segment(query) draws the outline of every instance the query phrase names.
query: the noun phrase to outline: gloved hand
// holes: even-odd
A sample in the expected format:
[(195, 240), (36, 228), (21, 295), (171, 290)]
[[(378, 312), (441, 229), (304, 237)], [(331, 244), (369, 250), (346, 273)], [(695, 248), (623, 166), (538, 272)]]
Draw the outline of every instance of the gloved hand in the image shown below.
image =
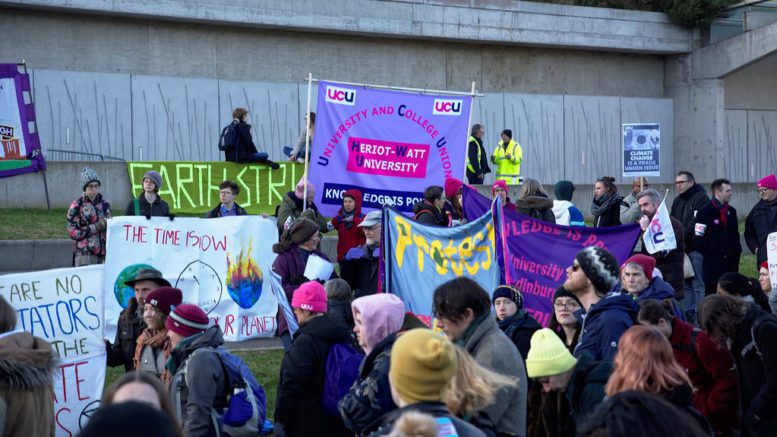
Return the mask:
[(175, 219), (175, 215), (171, 213), (168, 216), (169, 220), (172, 221)]
[(352, 248), (346, 253), (345, 258), (346, 260), (350, 260), (362, 258), (365, 256), (365, 251), (360, 247), (354, 247), (356, 248)]

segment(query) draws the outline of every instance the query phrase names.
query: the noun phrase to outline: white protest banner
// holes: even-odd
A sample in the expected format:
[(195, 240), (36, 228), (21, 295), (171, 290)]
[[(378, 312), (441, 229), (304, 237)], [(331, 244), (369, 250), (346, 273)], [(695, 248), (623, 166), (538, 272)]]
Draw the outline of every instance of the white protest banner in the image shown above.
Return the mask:
[(58, 360), (58, 365), (54, 372), (54, 384), (56, 433), (59, 437), (76, 435), (99, 405), (103, 389), (106, 366), (105, 346), (103, 340), (103, 266), (89, 266), (77, 268), (68, 268), (0, 276), (0, 294), (17, 310), (17, 328), (49, 341)]
[(167, 218), (120, 217), (109, 220), (104, 289), (106, 300), (106, 338), (114, 341), (117, 318), (135, 292), (123, 282), (133, 278), (139, 269), (152, 267), (160, 271), (173, 286), (182, 290), (184, 303), (196, 304), (204, 310), (213, 322), (219, 324), (227, 341), (238, 341), (250, 338), (273, 336), (276, 329), (277, 301), (264, 271), (273, 263), (276, 255), (272, 251), (272, 246), (277, 240), (277, 229), (274, 220), (257, 216), (240, 216), (214, 219), (180, 218), (171, 221)]
[(768, 233), (766, 246), (767, 250), (767, 260), (770, 279), (772, 290), (777, 289), (777, 231), (769, 234)]
[(643, 241), (649, 254), (653, 254), (659, 251), (670, 251), (677, 248), (676, 236), (675, 236), (670, 217), (664, 199), (661, 203), (643, 236)]

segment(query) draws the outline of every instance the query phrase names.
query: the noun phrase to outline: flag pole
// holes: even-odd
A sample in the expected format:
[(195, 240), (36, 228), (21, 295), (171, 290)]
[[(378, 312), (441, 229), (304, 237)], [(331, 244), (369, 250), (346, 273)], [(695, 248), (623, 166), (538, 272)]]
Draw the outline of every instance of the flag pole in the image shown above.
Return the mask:
[(305, 141), (304, 145), (305, 149), (303, 183), (303, 206), (302, 211), (305, 212), (307, 205), (308, 172), (310, 148), (311, 149), (309, 142), (310, 142), (310, 111), (311, 101), (312, 73), (309, 72), (307, 79), (308, 84), (307, 91), (307, 98), (306, 115), (307, 119), (305, 123)]

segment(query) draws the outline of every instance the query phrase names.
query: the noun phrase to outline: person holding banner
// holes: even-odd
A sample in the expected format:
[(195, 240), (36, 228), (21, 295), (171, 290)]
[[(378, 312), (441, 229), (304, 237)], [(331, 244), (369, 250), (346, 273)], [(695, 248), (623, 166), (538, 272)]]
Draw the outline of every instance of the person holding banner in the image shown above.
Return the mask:
[(504, 208), (512, 211), (516, 211), (516, 205), (510, 201), (512, 200), (508, 196), (508, 188), (507, 183), (503, 180), (496, 180), (492, 185), (492, 198), (494, 199), (498, 196)]
[(361, 191), (357, 189), (346, 190), (342, 197), (342, 205), (337, 215), (331, 220), (329, 228), (337, 231), (338, 236), (337, 247), (337, 263), (341, 262), (350, 249), (363, 245), (365, 241), (365, 235), (359, 226), (366, 216), (362, 212), (362, 203), (363, 197)]
[(483, 184), (485, 174), (492, 172), (488, 164), (487, 155), (483, 145), (484, 129), (481, 124), (474, 124), (471, 129), (471, 134), (468, 140), (468, 149), (466, 161), (466, 174), (469, 184), (476, 185)]
[(349, 283), (354, 292), (356, 298), (382, 292), (383, 279), (380, 274), (382, 223), (382, 211), (371, 211), (359, 225), (366, 238), (365, 245), (350, 249), (340, 264), (342, 277)]
[(637, 223), (642, 214), (639, 209), (639, 205), (637, 203), (636, 196), (645, 189), (649, 188), (649, 183), (647, 177), (635, 177), (632, 181), (632, 192), (622, 200), (620, 207), (620, 220), (621, 224)]
[(445, 200), (444, 191), (442, 187), (436, 185), (427, 187), (423, 192), (424, 199), (414, 204), (412, 210), (414, 214), (413, 219), (419, 223), (447, 227), (447, 221), (443, 215), (442, 210)]
[(93, 264), (101, 264), (105, 261), (107, 219), (112, 217), (109, 203), (105, 201), (99, 191), (101, 183), (95, 171), (85, 166), (80, 175), (82, 185), (83, 195), (70, 204), (67, 215), (68, 232), (71, 239), (75, 240), (74, 255), (74, 266), (78, 267)]
[(17, 328), (17, 317), (15, 308), (0, 295), (0, 375), (0, 405), (2, 412), (0, 416), (0, 433), (4, 436), (53, 436), (55, 429), (53, 374), (56, 367), (56, 358), (50, 344), (43, 339), (33, 336), (29, 333)]
[(180, 289), (169, 287), (160, 287), (150, 292), (146, 298), (144, 306), (143, 319), (147, 327), (137, 339), (135, 354), (133, 361), (134, 366), (138, 371), (151, 373), (167, 384), (170, 376), (164, 366), (170, 356), (171, 346), (165, 325), (168, 316), (173, 308), (181, 304), (183, 295)]
[(500, 133), (501, 139), (491, 156), (491, 162), (497, 166), (496, 180), (503, 180), (509, 185), (516, 185), (521, 183), (520, 176), (520, 168), (523, 158), (522, 146), (512, 138), (512, 130), (506, 129)]
[(150, 170), (143, 175), (142, 182), (143, 190), (138, 197), (130, 201), (124, 211), (124, 215), (131, 216), (144, 216), (150, 219), (151, 216), (168, 217), (172, 220), (170, 213), (169, 205), (158, 195), (163, 183), (160, 173)]
[[(684, 245), (682, 223), (674, 217), (669, 216), (667, 209), (658, 192), (652, 188), (641, 192), (637, 197), (638, 204), (643, 215), (639, 222), (643, 232), (643, 241), (649, 240), (653, 244), (642, 244), (642, 253), (653, 257), (656, 261), (656, 266), (662, 274), (664, 280), (670, 284), (675, 292), (675, 298), (682, 301), (685, 295), (684, 270)], [(677, 243), (674, 245), (670, 244), (673, 239)], [(692, 309), (686, 307), (688, 313)], [(651, 247), (655, 250), (652, 254)], [(655, 216), (659, 220), (654, 220)]]
[(235, 203), (235, 197), (239, 194), (240, 190), (239, 186), (234, 182), (230, 180), (224, 180), (219, 186), (219, 192), (220, 204), (206, 214), (204, 218), (215, 218), (231, 216), (240, 216), (247, 215), (246, 210), (239, 205)]
[(516, 211), (524, 215), (549, 223), (555, 224), (555, 215), (553, 212), (553, 201), (549, 199), (542, 186), (536, 179), (529, 178), (524, 181), (521, 187), (520, 195), (515, 203)]
[[(315, 194), (315, 186), (311, 183), (303, 176), (295, 187), (294, 191), (290, 191), (285, 194), (281, 203), (277, 211), (277, 224), (280, 235), (296, 221), (301, 218), (305, 218), (310, 220), (317, 224), (320, 232), (325, 233), (329, 231), (327, 220), (320, 213), (317, 207), (313, 201)], [(307, 198), (304, 200), (306, 187), (307, 185)], [(305, 201), (308, 205), (303, 205)]]
[(466, 219), (464, 215), (462, 204), (462, 192), (463, 182), (456, 178), (451, 177), (445, 179), (444, 186), (445, 198), (444, 203), (442, 208), (442, 212), (447, 222), (447, 226), (457, 226), (461, 224), (466, 223)]

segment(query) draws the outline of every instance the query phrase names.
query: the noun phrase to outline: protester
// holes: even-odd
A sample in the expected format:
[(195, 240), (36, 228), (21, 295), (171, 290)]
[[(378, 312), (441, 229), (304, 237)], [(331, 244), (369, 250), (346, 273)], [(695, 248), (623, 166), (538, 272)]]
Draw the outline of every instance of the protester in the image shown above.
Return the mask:
[(770, 274), (767, 261), (765, 261), (760, 264), (759, 269), (759, 275), (758, 279), (761, 287), (762, 292), (771, 298), (772, 294), (772, 287), (770, 279)]
[(123, 375), (106, 388), (100, 401), (101, 409), (109, 405), (127, 402), (139, 402), (151, 406), (156, 409), (161, 411), (168, 419), (175, 432), (175, 436), (184, 437), (177, 420), (176, 414), (172, 406), (167, 393), (163, 384), (157, 377), (145, 372), (130, 372)]
[(327, 297), (323, 286), (317, 282), (311, 281), (301, 285), (294, 293), (291, 305), (300, 325), (293, 342), (282, 360), (279, 379), (275, 412), (275, 436), (310, 436), (317, 435), (337, 437), (350, 435), (344, 427), (342, 418), (326, 415), (322, 405), (325, 375), (325, 366), (331, 347), (338, 343), (351, 343), (348, 330), (325, 315), (327, 308)]
[(777, 398), (777, 344), (774, 340), (777, 336), (777, 319), (754, 304), (734, 297), (716, 294), (705, 297), (699, 308), (699, 318), (701, 325), (719, 344), (727, 346), (731, 353), (738, 373), (743, 427), (743, 435), (754, 437), (771, 435), (777, 427), (777, 415), (772, 414), (774, 403)]
[(0, 433), (3, 437), (22, 436), (53, 436), (55, 431), (54, 397), (53, 376), (57, 363), (52, 347), (48, 342), (16, 327), (17, 323), (16, 309), (0, 295)]
[(178, 437), (182, 436), (178, 427), (161, 411), (144, 402), (131, 401), (101, 406), (80, 431), (77, 437), (102, 437), (106, 436), (117, 437), (132, 437), (143, 436), (166, 437)]
[(369, 426), (386, 413), (397, 408), (391, 396), (389, 377), (390, 356), (404, 319), (404, 304), (396, 295), (385, 293), (357, 298), (352, 304), (355, 325), (354, 330), (359, 344), (367, 355), (362, 364), (358, 378), (350, 390), (337, 404), (346, 427), (357, 435), (365, 434), (370, 430)]
[(617, 350), (617, 343), (621, 335), (632, 325), (635, 306), (631, 297), (615, 293), (608, 295), (606, 294), (617, 285), (620, 272), (616, 258), (605, 249), (590, 245), (578, 253), (572, 265), (567, 270), (567, 278), (562, 287), (575, 296), (581, 304), (584, 316), (577, 345), (574, 352), (575, 357), (581, 357), (584, 352), (590, 353), (594, 360), (612, 360)]
[(606, 396), (611, 397), (625, 390), (641, 390), (662, 397), (685, 412), (699, 423), (703, 429), (709, 428), (709, 424), (703, 416), (691, 406), (693, 386), (685, 370), (675, 360), (669, 340), (660, 332), (653, 327), (637, 325), (626, 331), (619, 341), (618, 352), (613, 363), (613, 371), (605, 388)]
[(594, 217), (594, 222), (593, 224), (595, 228), (615, 226), (621, 224), (619, 211), (620, 204), (623, 199), (617, 192), (617, 188), (614, 177), (605, 176), (595, 181), (595, 189), (593, 202), (591, 208), (591, 212)]
[(760, 284), (755, 279), (747, 277), (739, 273), (731, 272), (721, 276), (717, 285), (717, 293), (741, 298), (749, 302), (753, 302), (766, 312), (772, 312), (768, 300), (761, 290)]
[(636, 223), (642, 215), (639, 209), (636, 197), (641, 191), (650, 187), (650, 186), (646, 177), (634, 177), (632, 181), (632, 188), (631, 193), (622, 200), (620, 206), (620, 223), (625, 224)]
[(566, 414), (566, 409), (559, 409), (556, 418), (550, 415), (553, 410), (543, 409), (541, 423), (545, 430), (566, 430), (565, 434), (569, 433), (574, 434), (574, 430), (582, 424), (595, 408), (604, 398), (604, 388), (610, 375), (611, 365), (606, 361), (595, 361), (590, 354), (584, 353), (577, 358), (573, 357), (556, 333), (546, 328), (538, 331), (532, 336), (530, 349), (526, 364), (528, 376), (541, 385), (544, 392), (555, 392), (565, 400), (571, 414)]
[(85, 167), (80, 174), (83, 194), (70, 204), (67, 215), (68, 232), (71, 239), (75, 240), (74, 253), (74, 266), (78, 267), (93, 264), (103, 264), (105, 257), (107, 220), (112, 216), (109, 203), (105, 201), (99, 192), (101, 184), (97, 174), (90, 167)]
[(220, 435), (220, 425), (211, 414), (212, 409), (223, 409), (226, 396), (230, 389), (229, 382), (220, 358), (212, 350), (224, 344), (222, 332), (217, 324), (210, 326), (210, 320), (202, 309), (193, 304), (182, 304), (175, 307), (168, 317), (165, 324), (172, 349), (170, 357), (165, 366), (170, 375), (170, 398), (186, 436), (211, 436)]
[(124, 215), (131, 216), (144, 216), (149, 219), (153, 216), (166, 217), (172, 218), (168, 204), (158, 195), (163, 183), (160, 173), (150, 170), (143, 175), (142, 182), (143, 190), (138, 197), (130, 201), (124, 211)]
[(571, 353), (573, 353), (580, 333), (580, 323), (574, 314), (583, 307), (577, 297), (572, 293), (566, 290), (562, 285), (555, 290), (553, 297), (553, 307), (554, 311), (551, 315), (548, 327), (559, 336)]
[(520, 168), (523, 158), (522, 146), (512, 138), (512, 130), (506, 129), (500, 133), (501, 138), (491, 156), (491, 162), (497, 166), (495, 180), (503, 180), (508, 185), (515, 185), (520, 184)]
[(715, 432), (722, 435), (729, 435), (733, 430), (738, 428), (739, 414), (739, 406), (738, 379), (732, 358), (728, 350), (718, 344), (705, 332), (674, 317), (672, 303), (668, 301), (647, 300), (640, 302), (638, 318), (640, 324), (653, 326), (669, 340), (675, 359), (682, 368), (686, 370), (693, 385), (692, 406), (707, 418)]
[(239, 186), (234, 182), (230, 180), (224, 180), (219, 186), (219, 194), (220, 204), (206, 214), (204, 218), (214, 218), (232, 216), (240, 216), (247, 215), (247, 212), (239, 205), (235, 203), (235, 197), (239, 194), (240, 190)]
[(438, 437), (438, 427), (436, 419), (431, 415), (413, 411), (407, 411), (400, 416), (396, 421), (391, 432), (386, 436), (391, 437)]
[(400, 336), (392, 348), (389, 367), (389, 379), (392, 398), (399, 408), (389, 412), (380, 418), (379, 428), (369, 436), (382, 436), (390, 433), (396, 421), (407, 412), (414, 411), (430, 415), (436, 418), (438, 433), (454, 434), (463, 437), (486, 436), (483, 432), (474, 426), (458, 418), (450, 412), (442, 401), (446, 390), (457, 369), (457, 358), (453, 344), (446, 338), (426, 329), (414, 329)]
[(637, 303), (647, 300), (656, 300), (660, 301), (669, 300), (672, 306), (673, 314), (681, 320), (684, 320), (684, 314), (682, 309), (674, 298), (674, 289), (660, 277), (654, 276), (654, 272), (656, 263), (655, 259), (649, 256), (641, 254), (636, 254), (626, 260), (621, 268), (622, 293), (630, 294)]
[(519, 435), (524, 433), (526, 428), (527, 396), (527, 388), (526, 373), (523, 359), (512, 343), (500, 330), (490, 311), (491, 300), (488, 294), (478, 283), (467, 277), (461, 277), (449, 281), (437, 287), (433, 295), (433, 313), (437, 319), (438, 325), (448, 338), (466, 349), (479, 364), (497, 373), (518, 381), (517, 387), (505, 387), (498, 392), (493, 403), (482, 409), (491, 419), (495, 426), (497, 433)]
[(508, 195), (508, 186), (504, 180), (496, 180), (492, 186), (492, 194), (493, 198), (499, 197), (503, 207), (509, 210), (516, 211), (516, 205), (512, 203)]
[(756, 266), (767, 260), (766, 238), (769, 234), (777, 231), (777, 176), (771, 174), (758, 181), (757, 188), (760, 198), (759, 202), (752, 208), (746, 219), (744, 236), (747, 246), (756, 256)]
[(153, 374), (167, 384), (169, 380), (169, 374), (165, 369), (165, 364), (169, 358), (172, 347), (165, 326), (167, 318), (173, 308), (181, 304), (183, 295), (180, 289), (169, 287), (160, 287), (150, 292), (145, 300), (143, 319), (147, 328), (141, 333), (136, 342), (136, 348), (133, 360), (133, 364), (136, 370)]
[(258, 152), (257, 148), (252, 139), (252, 127), (248, 122), (248, 117), (249, 111), (241, 107), (237, 107), (232, 111), (233, 123), (236, 123), (236, 139), (237, 143), (233, 149), (231, 148), (225, 152), (225, 159), (227, 162), (242, 163), (258, 163), (267, 165), (274, 170), (279, 168), (278, 164), (268, 159), (268, 154), (264, 152)]
[(363, 245), (365, 241), (365, 236), (362, 229), (359, 228), (359, 224), (364, 220), (365, 216), (361, 211), (362, 205), (362, 192), (356, 189), (346, 190), (343, 196), (342, 205), (337, 214), (330, 222), (330, 228), (336, 230), (338, 235), (337, 246), (337, 263), (341, 262), (350, 249)]
[[(308, 145), (312, 144), (315, 128), (316, 113), (311, 111), (308, 115), (307, 113), (304, 118), (306, 126), (302, 131), (294, 147), (284, 147), (283, 150), (284, 154), (289, 157), (289, 161), (293, 162), (304, 163), (306, 154), (308, 154), (309, 149)], [(306, 135), (307, 137), (307, 143), (306, 140)]]
[(328, 279), (324, 285), (327, 297), (328, 309), (327, 313), (329, 317), (351, 330), (354, 328), (354, 321), (351, 306), (354, 299), (353, 293), (350, 287), (346, 281), (340, 278)]
[(438, 186), (431, 186), (426, 188), (423, 194), (424, 198), (420, 201), (413, 205), (414, 220), (422, 224), (441, 226), (447, 226), (447, 222), (442, 212), (442, 208), (445, 200), (444, 191), (442, 187)]
[(615, 395), (599, 406), (580, 430), (580, 435), (587, 437), (612, 436), (662, 436), (685, 437), (710, 437), (710, 433), (701, 427), (698, 422), (689, 419), (687, 414), (669, 402), (660, 397), (641, 390), (626, 390)]
[[(315, 186), (311, 183), (303, 176), (295, 187), (294, 191), (289, 191), (284, 195), (280, 205), (277, 210), (277, 224), (280, 235), (297, 221), (301, 218), (309, 219), (317, 224), (321, 233), (325, 233), (329, 230), (326, 218), (321, 215), (317, 207), (313, 201), (315, 193)], [(303, 212), (303, 198), (305, 198), (305, 186), (307, 186), (306, 206)]]
[(536, 179), (528, 178), (522, 184), (520, 195), (515, 204), (517, 212), (535, 219), (555, 224), (555, 216), (553, 212), (553, 202), (547, 196), (541, 184)]
[(474, 124), (471, 129), (471, 134), (468, 140), (468, 151), (466, 161), (466, 174), (469, 184), (474, 185), (478, 185), (483, 184), (485, 175), (491, 172), (488, 162), (486, 151), (483, 145), (484, 127), (479, 124)]
[(462, 194), (463, 182), (453, 177), (445, 178), (444, 186), (444, 190), (446, 198), (443, 204), (442, 211), (448, 226), (458, 226), (466, 221), (463, 210), (462, 203)]
[[(677, 247), (669, 251), (659, 251), (653, 254), (649, 254), (645, 245), (643, 243), (642, 253), (653, 257), (656, 261), (656, 266), (661, 272), (664, 280), (670, 284), (675, 292), (675, 298), (682, 301), (685, 293), (684, 282), (684, 243), (682, 225), (676, 218), (670, 217)], [(641, 211), (643, 215), (638, 221), (644, 233), (645, 232), (656, 213), (662, 201), (658, 192), (653, 189), (647, 189), (637, 195), (637, 200)]]
[(526, 311), (523, 307), (523, 297), (519, 290), (509, 285), (500, 285), (494, 291), (492, 296), (494, 308), (499, 329), (512, 341), (524, 360), (525, 360), (528, 352), (531, 338), (533, 333), (543, 327), (530, 315)]
[[(329, 261), (326, 255), (317, 249), (320, 240), (319, 225), (306, 218), (300, 218), (287, 230), (283, 234), (280, 242), (273, 245), (272, 250), (278, 255), (272, 265), (273, 272), (280, 276), (281, 283), (288, 301), (291, 302), (295, 290), (301, 285), (311, 280), (304, 275), (309, 256), (314, 255), (324, 260)], [(291, 338), (287, 322), (279, 305), (278, 320), (278, 333), (286, 351), (291, 343)], [(330, 279), (338, 277), (333, 271)]]
[(106, 358), (108, 366), (113, 367), (124, 365), (126, 371), (135, 370), (134, 359), (137, 348), (136, 341), (146, 327), (143, 316), (145, 301), (150, 292), (160, 287), (171, 287), (170, 283), (163, 277), (161, 272), (152, 268), (138, 270), (134, 278), (129, 281), (125, 281), (125, 285), (134, 289), (134, 295), (129, 300), (126, 308), (120, 312), (117, 326), (115, 339), (112, 345), (106, 340)]
[(556, 198), (553, 202), (552, 210), (555, 217), (555, 223), (564, 226), (585, 226), (584, 218), (582, 212), (572, 203), (572, 199), (575, 188), (574, 184), (570, 181), (566, 180), (559, 180), (555, 186), (554, 193)]
[(361, 246), (350, 249), (340, 264), (341, 273), (343, 277), (351, 286), (357, 298), (381, 291), (383, 282), (380, 269), (382, 226), (382, 211), (371, 211), (359, 225), (365, 236), (365, 243)]

